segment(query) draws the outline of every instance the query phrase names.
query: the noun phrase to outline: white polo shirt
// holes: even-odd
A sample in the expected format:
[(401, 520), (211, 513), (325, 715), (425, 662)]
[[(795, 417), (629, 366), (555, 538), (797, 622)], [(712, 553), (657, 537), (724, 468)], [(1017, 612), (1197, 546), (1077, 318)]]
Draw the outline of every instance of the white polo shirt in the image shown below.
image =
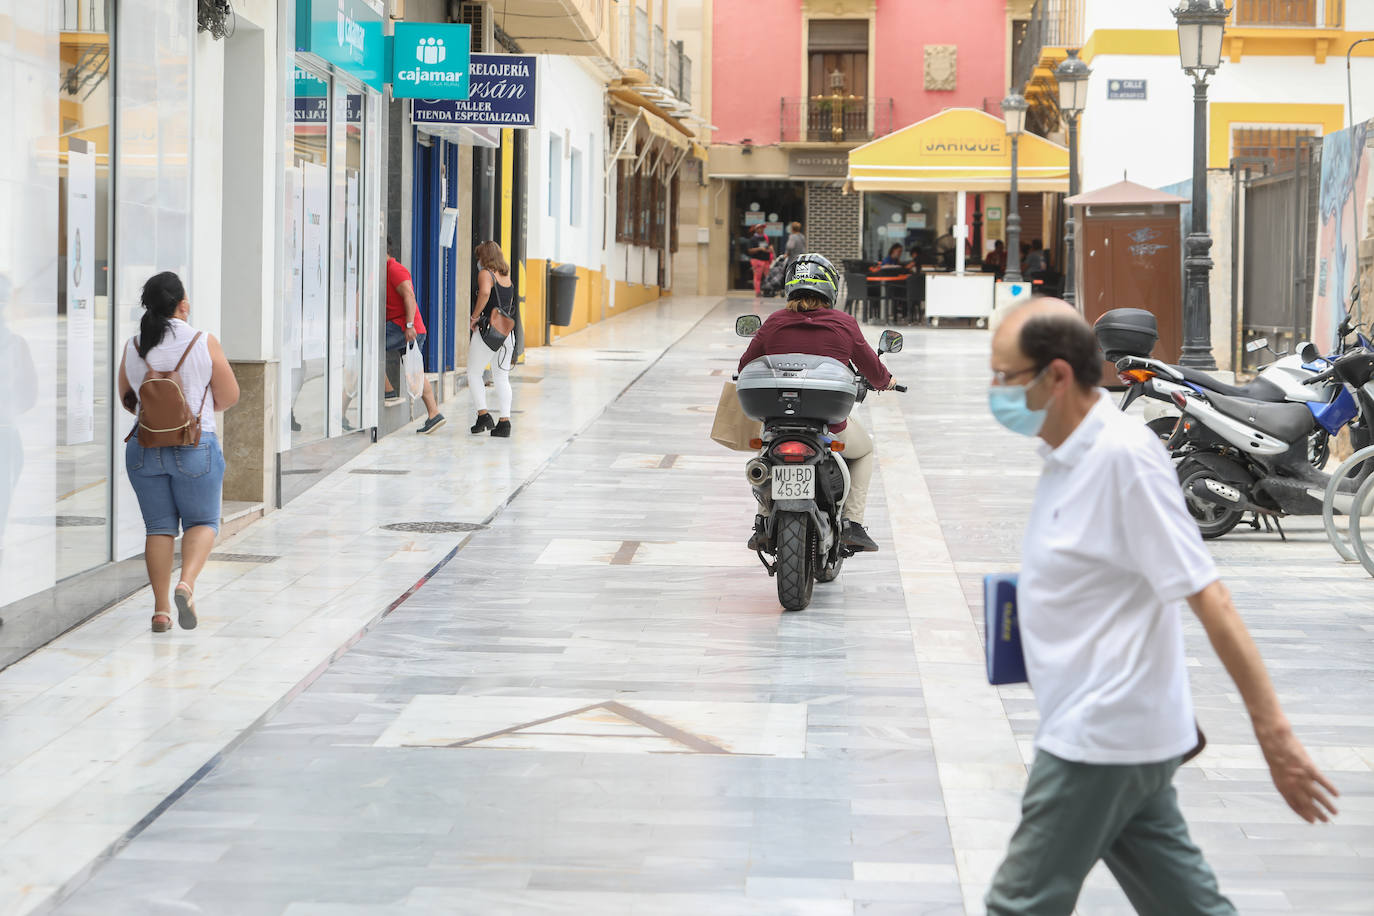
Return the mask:
[(1100, 764), (1152, 763), (1183, 755), (1196, 745), (1194, 713), (1185, 663), (1181, 616), (1185, 599), (1218, 579), (1215, 566), (1185, 506), (1176, 473), (1162, 444), (1142, 423), (1119, 412), (1104, 390), (1101, 401), (1058, 449), (1041, 446), (1045, 462), (1024, 540), (1018, 590), (1018, 612), (1027, 671), (1041, 718), (1035, 746), (1064, 760)]

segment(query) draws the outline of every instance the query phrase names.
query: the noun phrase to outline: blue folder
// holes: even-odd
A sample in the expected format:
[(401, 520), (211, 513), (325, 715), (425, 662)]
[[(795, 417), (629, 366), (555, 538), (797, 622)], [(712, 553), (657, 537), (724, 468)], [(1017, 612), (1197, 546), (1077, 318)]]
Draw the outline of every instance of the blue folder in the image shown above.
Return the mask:
[(1023, 656), (1017, 609), (1017, 574), (992, 574), (984, 577), (987, 676), (991, 685), (1024, 683), (1028, 680)]

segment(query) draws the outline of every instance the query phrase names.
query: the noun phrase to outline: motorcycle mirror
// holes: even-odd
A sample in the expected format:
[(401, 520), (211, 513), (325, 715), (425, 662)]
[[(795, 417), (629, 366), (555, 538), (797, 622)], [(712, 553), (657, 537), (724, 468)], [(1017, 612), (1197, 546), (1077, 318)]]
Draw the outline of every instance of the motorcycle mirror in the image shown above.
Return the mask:
[(737, 336), (749, 338), (755, 335), (760, 329), (762, 325), (762, 319), (757, 315), (750, 314), (737, 318), (735, 329)]
[(878, 353), (897, 353), (902, 351), (904, 343), (902, 333), (891, 330), (884, 330), (879, 338)]
[(1252, 340), (1245, 344), (1245, 349), (1247, 353), (1254, 353), (1267, 348), (1268, 344), (1267, 338), (1261, 337)]

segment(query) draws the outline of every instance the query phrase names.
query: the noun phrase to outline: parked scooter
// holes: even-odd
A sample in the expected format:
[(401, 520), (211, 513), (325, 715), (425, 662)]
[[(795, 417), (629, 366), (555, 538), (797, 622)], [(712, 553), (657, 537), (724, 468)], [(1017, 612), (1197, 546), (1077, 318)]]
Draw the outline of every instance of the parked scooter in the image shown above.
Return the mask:
[[(750, 444), (760, 451), (744, 468), (762, 517), (760, 561), (777, 582), (778, 600), (786, 611), (800, 611), (809, 605), (815, 582), (829, 582), (838, 577), (845, 559), (854, 553), (842, 545), (842, 513), (851, 483), (847, 466), (840, 454), (844, 445), (830, 437), (827, 426), (845, 421), (856, 401), (862, 401), (871, 387), (867, 380), (839, 360), (805, 354), (763, 356), (749, 363), (735, 377), (741, 406), (746, 416), (764, 423), (761, 437)], [(881, 335), (877, 350), (880, 355), (902, 351), (903, 337), (889, 329)], [(751, 338), (763, 324), (757, 315), (745, 315), (736, 320), (736, 334)], [(894, 390), (904, 392), (907, 387), (899, 385)]]
[[(1318, 386), (1304, 383), (1331, 366), (1331, 361), (1352, 350), (1369, 346), (1362, 334), (1351, 342), (1352, 328), (1347, 320), (1340, 328), (1341, 347), (1329, 357), (1322, 358), (1314, 344), (1303, 342), (1295, 354), (1276, 354), (1278, 359), (1263, 368), (1256, 379), (1242, 386), (1229, 385), (1204, 372), (1149, 358), (1156, 339), (1154, 314), (1141, 309), (1120, 309), (1106, 312), (1094, 327), (1107, 359), (1116, 363), (1121, 381), (1128, 386), (1120, 406), (1123, 411), (1142, 396), (1174, 407), (1173, 394), (1180, 390), (1278, 403), (1308, 404), (1318, 422), (1308, 439), (1308, 461), (1317, 469), (1324, 467), (1330, 455), (1330, 438), (1358, 414), (1356, 400), (1336, 378)], [(1178, 418), (1170, 415), (1147, 420), (1147, 425), (1166, 442), (1171, 437)], [(1262, 338), (1246, 346), (1251, 353), (1268, 347), (1268, 341)]]
[[(1185, 441), (1192, 446), (1177, 468), (1186, 501), (1205, 538), (1218, 538), (1231, 530), (1248, 513), (1273, 522), (1282, 536), (1278, 518), (1287, 515), (1322, 515), (1322, 499), (1331, 477), (1311, 466), (1306, 454), (1306, 440), (1318, 422), (1312, 410), (1301, 404), (1267, 402), (1193, 392), (1175, 392), (1174, 399), (1182, 414), (1170, 443), (1175, 449)], [(1374, 443), (1370, 425), (1374, 414), (1374, 352), (1361, 350), (1339, 357), (1331, 368), (1306, 381), (1315, 387), (1335, 378), (1354, 391), (1361, 416), (1350, 424), (1351, 442), (1356, 450)], [(1348, 514), (1359, 486), (1374, 473), (1374, 460), (1342, 482), (1337, 502), (1337, 510)]]

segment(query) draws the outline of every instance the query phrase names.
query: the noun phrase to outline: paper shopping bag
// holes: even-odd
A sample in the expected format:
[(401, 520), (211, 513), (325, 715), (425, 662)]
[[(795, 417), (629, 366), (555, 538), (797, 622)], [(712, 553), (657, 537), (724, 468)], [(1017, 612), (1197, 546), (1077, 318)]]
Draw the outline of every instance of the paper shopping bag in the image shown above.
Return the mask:
[(750, 445), (750, 440), (760, 438), (762, 434), (762, 423), (751, 419), (745, 415), (740, 404), (735, 382), (726, 380), (717, 407), (710, 437), (716, 442), (730, 449), (740, 451), (755, 451)]

